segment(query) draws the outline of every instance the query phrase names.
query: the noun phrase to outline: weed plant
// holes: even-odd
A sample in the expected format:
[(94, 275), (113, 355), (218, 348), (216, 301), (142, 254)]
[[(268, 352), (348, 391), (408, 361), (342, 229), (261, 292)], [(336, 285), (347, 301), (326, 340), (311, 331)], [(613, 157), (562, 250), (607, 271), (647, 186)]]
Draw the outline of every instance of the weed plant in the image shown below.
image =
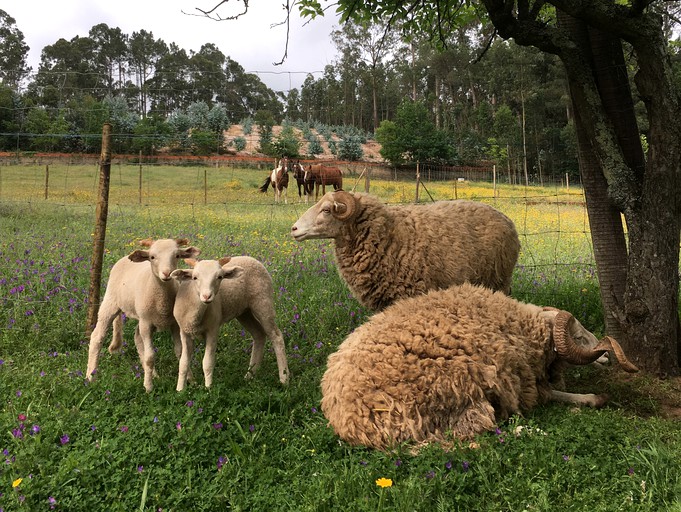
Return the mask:
[[(292, 376), (288, 387), (279, 385), (275, 357), (270, 348), (254, 381), (244, 381), (252, 342), (236, 321), (222, 327), (213, 388), (203, 388), (200, 365), (203, 347), (198, 344), (192, 368), (199, 382), (180, 394), (175, 391), (177, 364), (168, 334), (156, 334), (158, 376), (151, 394), (144, 393), (141, 367), (132, 341), (133, 321), (125, 324), (126, 347), (121, 355), (102, 354), (97, 381), (86, 382), (87, 341), (85, 337), (97, 169), (54, 169), (54, 192), (46, 201), (40, 191), (40, 169), (4, 169), (0, 169), (0, 381), (3, 464), (0, 468), (0, 511), (368, 511), (379, 510), (404, 511), (644, 511), (681, 510), (681, 426), (658, 416), (659, 406), (637, 388), (641, 381), (615, 379), (618, 370), (581, 368), (569, 378), (574, 386), (612, 394), (611, 404), (602, 410), (578, 409), (552, 403), (498, 425), (498, 429), (445, 450), (434, 444), (415, 452), (409, 444), (384, 453), (345, 444), (333, 434), (321, 412), (319, 383), (328, 357), (353, 329), (367, 320), (369, 313), (354, 300), (335, 270), (332, 243), (325, 241), (294, 242), (287, 233), (306, 206), (302, 204), (274, 205), (271, 197), (256, 192), (265, 172), (231, 170), (209, 171), (209, 202), (203, 205), (203, 170), (160, 168), (145, 183), (143, 203), (138, 205), (134, 169), (114, 169), (107, 227), (103, 284), (114, 261), (135, 249), (137, 240), (149, 237), (188, 237), (208, 258), (245, 253), (262, 260), (275, 281), (278, 324), (284, 333)], [(522, 236), (523, 248), (512, 291), (519, 299), (570, 309), (589, 328), (597, 332), (603, 328), (586, 218), (579, 194), (568, 196), (553, 190), (532, 190), (502, 188), (496, 198), (488, 185), (460, 184), (456, 194), (492, 203), (514, 219)], [(372, 192), (393, 203), (407, 198), (414, 185), (373, 180)], [(452, 199), (452, 184), (427, 184), (436, 199)]]

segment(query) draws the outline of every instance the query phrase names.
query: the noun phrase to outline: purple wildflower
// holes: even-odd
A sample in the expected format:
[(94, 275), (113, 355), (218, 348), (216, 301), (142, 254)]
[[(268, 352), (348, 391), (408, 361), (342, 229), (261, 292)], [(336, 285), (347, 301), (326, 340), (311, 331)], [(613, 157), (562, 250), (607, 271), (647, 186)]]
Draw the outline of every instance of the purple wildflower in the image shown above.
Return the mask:
[(70, 438), (68, 434), (65, 434), (60, 437), (60, 441), (61, 445), (65, 445), (69, 443), (70, 442)]
[(222, 469), (222, 468), (226, 462), (226, 458), (224, 456), (220, 456), (217, 461), (217, 467), (218, 471)]
[(223, 426), (224, 425), (220, 422), (216, 423), (212, 423), (214, 424), (212, 425), (214, 429), (219, 431), (220, 430), (221, 430)]
[(462, 468), (464, 472), (467, 472), (469, 469), (469, 462), (467, 461), (463, 461), (462, 464)]
[(448, 470), (451, 470), (452, 468), (452, 463), (451, 461), (447, 461), (445, 464), (445, 468)]
[(33, 424), (31, 428), (31, 433), (32, 435), (36, 435), (41, 432), (41, 428), (39, 425), (35, 424)]
[(124, 433), (127, 433), (129, 429), (129, 427), (125, 425), (124, 425), (120, 427), (120, 431)]
[(250, 432), (254, 432), (255, 431), (255, 427), (252, 423), (250, 426), (249, 424), (249, 430)]

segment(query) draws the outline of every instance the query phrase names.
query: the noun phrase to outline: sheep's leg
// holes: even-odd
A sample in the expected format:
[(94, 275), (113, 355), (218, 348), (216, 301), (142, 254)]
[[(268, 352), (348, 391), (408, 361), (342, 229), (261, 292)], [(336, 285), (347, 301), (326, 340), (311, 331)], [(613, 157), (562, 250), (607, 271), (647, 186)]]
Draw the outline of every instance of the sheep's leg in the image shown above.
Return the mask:
[[(173, 325), (170, 330), (173, 341), (174, 352), (179, 363), (182, 355), (185, 351), (183, 347), (183, 343), (180, 331), (179, 326)], [(190, 364), (187, 370), (187, 375), (186, 377), (189, 382), (193, 383), (194, 381), (193, 373)], [(193, 348), (193, 343), (189, 357), (192, 358)], [(157, 377), (157, 374), (153, 375)]]
[(180, 349), (178, 356), (179, 363), (178, 378), (176, 389), (178, 392), (183, 390), (191, 372), (191, 362), (194, 349), (193, 337), (181, 330), (180, 335), (181, 342)]
[(155, 355), (152, 342), (154, 331), (153, 325), (140, 321), (136, 330), (135, 342), (139, 353), (144, 371), (144, 386), (146, 391), (149, 392), (153, 389), (152, 379), (155, 375)]
[(605, 405), (607, 401), (607, 396), (603, 395), (570, 393), (556, 390), (551, 390), (551, 399), (555, 401), (580, 405), (584, 405), (590, 407), (599, 408)]
[(204, 383), (206, 388), (211, 387), (213, 380), (213, 375), (215, 364), (216, 351), (218, 334), (219, 329), (212, 329), (207, 332), (205, 338), (206, 341), (203, 361)]
[(97, 322), (95, 327), (91, 334), (89, 345), (88, 361), (86, 374), (87, 380), (92, 380), (97, 370), (99, 357), (104, 338), (109, 327), (116, 316), (120, 314), (120, 310), (113, 304), (107, 301), (106, 296), (100, 307), (98, 314)]
[(113, 320), (113, 331), (112, 340), (109, 345), (108, 350), (110, 354), (115, 354), (120, 352), (123, 342), (123, 325), (122, 314), (117, 314)]
[(248, 370), (245, 376), (246, 380), (253, 378), (262, 361), (264, 353), (264, 349), (266, 338), (266, 333), (262, 326), (249, 310), (237, 318), (237, 319), (245, 329), (250, 333), (254, 340)]
[(277, 361), (280, 382), (283, 384), (287, 384), (289, 379), (289, 374), (290, 374), (288, 366), (284, 340), (283, 335), (279, 329), (275, 325), (273, 329), (268, 332), (273, 345)]

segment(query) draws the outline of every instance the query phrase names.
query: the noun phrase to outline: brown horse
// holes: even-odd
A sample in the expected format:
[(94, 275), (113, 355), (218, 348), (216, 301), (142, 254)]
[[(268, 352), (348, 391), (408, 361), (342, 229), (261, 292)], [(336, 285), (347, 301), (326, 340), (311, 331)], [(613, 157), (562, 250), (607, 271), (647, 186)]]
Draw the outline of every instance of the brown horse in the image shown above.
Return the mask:
[(278, 167), (272, 170), (270, 176), (268, 176), (263, 184), (259, 189), (261, 192), (265, 193), (270, 185), (271, 184), (275, 194), (275, 203), (280, 202), (282, 190), (284, 193), (284, 200), (287, 205), (287, 190), (289, 178), (288, 173), (289, 171), (287, 158), (283, 158), (279, 163)]
[(312, 194), (314, 187), (314, 179), (310, 173), (306, 171), (299, 161), (295, 161), (290, 163), (293, 176), (296, 180), (298, 187), (299, 198), (305, 197), (305, 203), (308, 203), (309, 198)]
[(326, 166), (318, 164), (308, 166), (308, 173), (310, 173), (315, 184), (315, 202), (318, 198), (320, 185), (322, 188), (322, 195), (325, 195), (325, 185), (332, 185), (335, 191), (342, 189), (342, 172), (338, 167), (330, 166)]

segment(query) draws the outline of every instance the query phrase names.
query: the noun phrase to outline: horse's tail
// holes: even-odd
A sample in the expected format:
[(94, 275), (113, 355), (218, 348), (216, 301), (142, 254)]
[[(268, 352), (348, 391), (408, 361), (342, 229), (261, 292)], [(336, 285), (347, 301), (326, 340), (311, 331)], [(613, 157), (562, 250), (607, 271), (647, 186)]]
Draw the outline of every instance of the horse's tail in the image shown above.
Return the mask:
[(271, 178), (272, 177), (268, 176), (261, 187), (259, 187), (260, 192), (265, 193), (266, 193), (269, 186), (271, 182)]

